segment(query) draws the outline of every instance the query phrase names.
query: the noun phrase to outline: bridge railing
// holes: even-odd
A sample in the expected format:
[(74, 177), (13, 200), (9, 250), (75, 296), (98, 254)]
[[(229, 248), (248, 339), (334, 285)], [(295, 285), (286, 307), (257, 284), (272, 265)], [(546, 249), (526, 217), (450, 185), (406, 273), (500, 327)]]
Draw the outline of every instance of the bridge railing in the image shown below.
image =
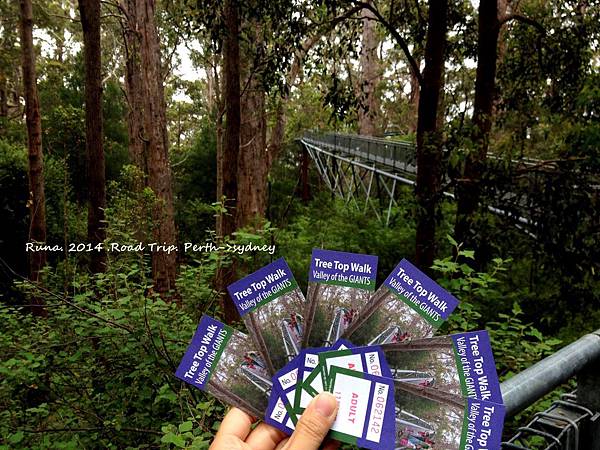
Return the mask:
[(341, 152), (348, 155), (357, 156), (366, 161), (382, 164), (402, 172), (416, 173), (416, 153), (414, 143), (403, 141), (396, 141), (387, 139), (337, 133), (305, 132), (303, 139), (312, 144), (327, 147), (331, 150)]
[(544, 439), (547, 444), (546, 449), (583, 450), (600, 450), (600, 330), (584, 336), (511, 378), (501, 384), (502, 395), (508, 416), (512, 416), (522, 411), (573, 377), (577, 376), (577, 390), (575, 394), (566, 394), (545, 411), (536, 414), (526, 426), (519, 427), (515, 436), (503, 444), (503, 449), (529, 449), (521, 443), (529, 437)]

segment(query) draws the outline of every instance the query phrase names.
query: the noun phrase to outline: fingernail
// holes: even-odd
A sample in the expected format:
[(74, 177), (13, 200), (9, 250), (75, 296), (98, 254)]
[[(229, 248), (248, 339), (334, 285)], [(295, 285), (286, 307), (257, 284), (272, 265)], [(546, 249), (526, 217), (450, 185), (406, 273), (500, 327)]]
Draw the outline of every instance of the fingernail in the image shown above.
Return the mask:
[(323, 392), (316, 397), (314, 407), (317, 412), (324, 417), (328, 418), (334, 413), (337, 408), (337, 400), (332, 394), (327, 392)]

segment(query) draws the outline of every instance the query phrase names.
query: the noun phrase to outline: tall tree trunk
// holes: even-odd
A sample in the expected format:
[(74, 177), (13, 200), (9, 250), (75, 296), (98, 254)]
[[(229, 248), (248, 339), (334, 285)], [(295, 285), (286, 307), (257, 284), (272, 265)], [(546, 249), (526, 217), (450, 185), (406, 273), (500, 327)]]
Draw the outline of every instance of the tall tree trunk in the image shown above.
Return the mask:
[[(106, 237), (106, 231), (104, 226), (106, 202), (105, 161), (103, 146), (102, 87), (101, 42), (100, 13), (100, 0), (79, 0), (79, 7), (83, 32), (84, 48), (85, 83), (85, 108), (87, 172), (89, 196), (87, 237), (90, 244), (95, 245), (104, 241)], [(106, 264), (106, 255), (105, 250), (91, 252), (90, 270), (95, 273), (104, 271)]]
[(5, 75), (0, 73), (0, 118), (7, 118), (8, 114), (8, 95), (7, 91), (8, 87), (7, 79)]
[(478, 60), (476, 72), (476, 76), (472, 134), (472, 146), (467, 153), (461, 178), (457, 181), (457, 206), (455, 232), (455, 239), (469, 247), (477, 246), (473, 226), (473, 220), (478, 207), (481, 189), (481, 180), (485, 170), (492, 120), (497, 58), (497, 47), (500, 28), (498, 16), (498, 7), (497, 0), (481, 0), (479, 4), (478, 49)]
[(246, 84), (246, 88), (241, 98), (241, 114), (240, 151), (238, 159), (236, 219), (238, 228), (250, 225), (254, 222), (264, 219), (267, 207), (267, 182), (270, 166), (266, 143), (266, 127), (265, 92), (257, 74), (253, 74)]
[(442, 82), (445, 56), (448, 0), (431, 0), (429, 4), (428, 25), (425, 52), (425, 65), (419, 103), (419, 107), (417, 131), (417, 175), (416, 194), (418, 207), (417, 216), (416, 245), (416, 263), (423, 271), (430, 271), (436, 252), (436, 245), (435, 236), (442, 177), (442, 142), (441, 133), (437, 126), (438, 107)]
[(241, 94), (240, 113), (241, 117), (240, 130), (240, 152), (238, 158), (237, 187), (236, 220), (237, 228), (256, 225), (265, 217), (267, 206), (267, 181), (270, 164), (266, 140), (266, 118), (265, 91), (262, 81), (262, 75), (256, 68), (256, 63), (252, 56), (259, 53), (258, 48), (262, 45), (261, 34), (261, 25), (255, 20), (250, 20), (244, 23), (244, 35), (249, 37), (241, 51), (241, 70), (240, 77), (244, 88)]
[[(160, 44), (155, 19), (155, 0), (137, 0), (138, 31), (140, 38), (140, 59), (144, 117), (144, 138), (146, 149), (148, 168), (148, 184), (156, 196), (156, 203), (153, 209), (153, 238), (158, 245), (175, 245), (177, 241), (174, 214), (171, 170), (169, 161), (166, 110), (160, 52)], [(174, 289), (177, 267), (177, 252), (152, 251), (152, 269), (155, 289), (161, 294)]]
[(377, 135), (377, 127), (376, 125), (379, 112), (379, 102), (376, 93), (377, 86), (380, 79), (380, 66), (377, 51), (379, 43), (376, 26), (376, 18), (372, 11), (367, 9), (363, 9), (361, 14), (362, 18), (362, 40), (360, 58), (361, 73), (359, 91), (361, 94), (361, 103), (358, 109), (358, 114), (359, 134), (363, 135), (372, 136)]
[(125, 90), (127, 99), (128, 111), (127, 121), (128, 129), (128, 146), (130, 162), (136, 166), (145, 177), (145, 183), (148, 172), (147, 161), (143, 139), (144, 131), (144, 118), (143, 97), (142, 93), (143, 89), (141, 76), (140, 57), (140, 45), (139, 36), (137, 30), (137, 3), (141, 0), (126, 0), (123, 5), (127, 17), (124, 26), (123, 36), (125, 41), (126, 57)]
[[(236, 219), (235, 202), (238, 194), (237, 181), (238, 159), (240, 148), (240, 129), (241, 125), (240, 98), (240, 78), (239, 21), (238, 3), (234, 0), (226, 0), (224, 4), (224, 14), (226, 33), (224, 44), (223, 70), (224, 74), (224, 98), (226, 118), (224, 140), (218, 162), (218, 186), (217, 190), (221, 197), (219, 201), (225, 196), (227, 212), (220, 214), (217, 225), (217, 235), (221, 239), (231, 235), (236, 230)], [(230, 266), (219, 268), (216, 279), (217, 290), (222, 294), (221, 300), (226, 321), (231, 322), (240, 317), (231, 299), (225, 293), (226, 287), (234, 281), (235, 271), (233, 260)]]
[(420, 87), (419, 78), (417, 74), (412, 67), (409, 67), (410, 75), (410, 84), (409, 103), (410, 107), (408, 128), (409, 132), (414, 133), (417, 131), (418, 113), (419, 104), (420, 100)]
[[(44, 169), (42, 145), (42, 133), (40, 109), (36, 80), (35, 57), (32, 32), (33, 28), (33, 17), (31, 0), (20, 0), (20, 25), (23, 81), (25, 97), (26, 119), (28, 141), (29, 187), (30, 194), (28, 203), (30, 214), (29, 240), (45, 244), (46, 238), (45, 198), (44, 181)], [(39, 282), (40, 271), (46, 263), (46, 251), (36, 251), (29, 254), (29, 279), (34, 282)], [(42, 299), (33, 298), (34, 306), (32, 312), (36, 315), (45, 316), (47, 312)]]

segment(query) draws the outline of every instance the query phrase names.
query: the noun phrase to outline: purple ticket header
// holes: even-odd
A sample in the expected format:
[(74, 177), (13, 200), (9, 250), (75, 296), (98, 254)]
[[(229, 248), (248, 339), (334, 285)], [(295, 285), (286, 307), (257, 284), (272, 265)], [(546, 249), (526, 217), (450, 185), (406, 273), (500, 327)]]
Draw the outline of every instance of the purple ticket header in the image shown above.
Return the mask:
[(403, 259), (395, 268), (385, 281), (384, 285), (398, 295), (404, 297), (416, 308), (424, 313), (436, 323), (446, 320), (459, 303), (457, 299), (413, 265), (408, 260)]
[(373, 255), (358, 254), (320, 249), (315, 248), (312, 252), (311, 263), (309, 273), (309, 282), (316, 282), (342, 286), (354, 287), (371, 290), (375, 290), (378, 257)]
[(294, 289), (298, 286), (296, 281), (291, 271), (284, 258), (281, 258), (262, 268), (240, 280), (228, 286), (227, 289), (241, 316), (242, 316)]
[(210, 378), (212, 371), (216, 366), (221, 355), (233, 331), (230, 327), (208, 316), (204, 315), (201, 319), (196, 331), (176, 372), (176, 376), (180, 379), (200, 389), (204, 389)]
[(476, 450), (500, 449), (501, 445), (501, 440), (505, 414), (505, 409), (503, 405), (476, 399), (468, 399), (467, 408), (463, 425), (463, 431), (460, 449), (466, 448)]
[(489, 338), (487, 331), (473, 331), (475, 332), (459, 333), (451, 336), (454, 346), (455, 353), (463, 395), (470, 398), (489, 401), (502, 404), (503, 402), (494, 359)]

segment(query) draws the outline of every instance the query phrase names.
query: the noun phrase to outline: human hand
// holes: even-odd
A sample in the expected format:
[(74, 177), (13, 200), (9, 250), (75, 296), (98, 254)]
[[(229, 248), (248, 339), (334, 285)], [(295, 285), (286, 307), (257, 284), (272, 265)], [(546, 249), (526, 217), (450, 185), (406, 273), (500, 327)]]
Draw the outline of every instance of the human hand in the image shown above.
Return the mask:
[[(239, 409), (233, 407), (225, 417), (209, 450), (318, 450), (335, 420), (338, 407), (337, 401), (331, 393), (323, 392), (313, 399), (302, 415), (293, 434), (289, 437), (279, 430), (265, 423), (260, 423), (254, 430), (250, 430), (255, 419)], [(334, 450), (340, 445), (337, 441), (328, 441), (322, 450)]]

